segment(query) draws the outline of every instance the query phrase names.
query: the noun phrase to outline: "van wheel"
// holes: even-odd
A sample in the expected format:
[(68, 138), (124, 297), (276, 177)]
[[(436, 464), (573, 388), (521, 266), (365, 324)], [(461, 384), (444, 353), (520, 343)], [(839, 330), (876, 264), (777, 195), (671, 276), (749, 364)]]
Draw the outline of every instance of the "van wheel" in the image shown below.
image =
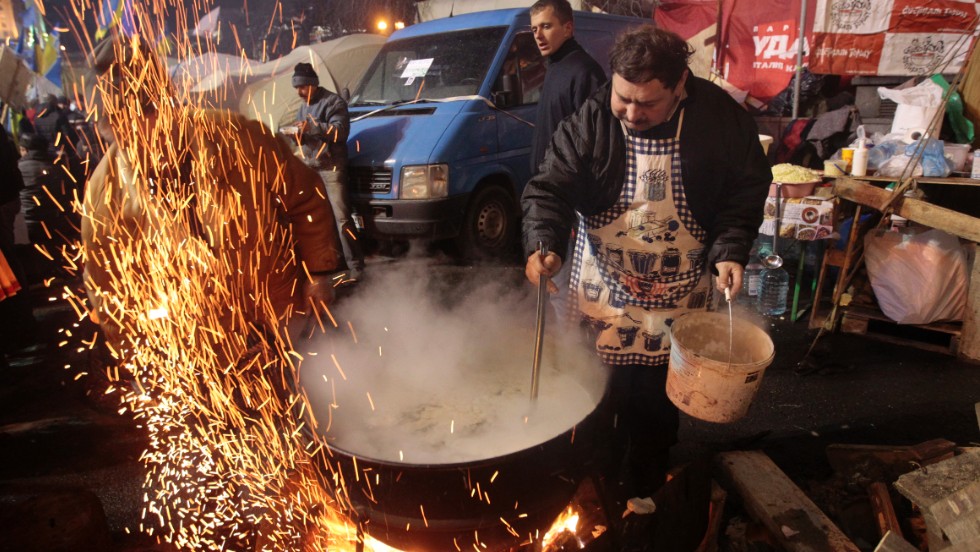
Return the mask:
[(515, 249), (515, 238), (517, 227), (517, 218), (513, 201), (505, 190), (495, 186), (491, 186), (483, 189), (476, 194), (469, 207), (459, 239), (460, 250), (464, 257), (470, 260), (491, 259), (506, 259)]

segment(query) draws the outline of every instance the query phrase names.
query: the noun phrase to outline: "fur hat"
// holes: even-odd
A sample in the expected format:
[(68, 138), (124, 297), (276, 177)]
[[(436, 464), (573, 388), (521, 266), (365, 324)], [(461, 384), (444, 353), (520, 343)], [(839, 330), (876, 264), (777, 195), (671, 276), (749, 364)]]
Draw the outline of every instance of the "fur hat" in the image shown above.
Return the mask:
[(294, 88), (306, 85), (319, 86), (319, 79), (311, 63), (298, 63), (295, 67), (293, 76), (292, 77), (292, 85)]

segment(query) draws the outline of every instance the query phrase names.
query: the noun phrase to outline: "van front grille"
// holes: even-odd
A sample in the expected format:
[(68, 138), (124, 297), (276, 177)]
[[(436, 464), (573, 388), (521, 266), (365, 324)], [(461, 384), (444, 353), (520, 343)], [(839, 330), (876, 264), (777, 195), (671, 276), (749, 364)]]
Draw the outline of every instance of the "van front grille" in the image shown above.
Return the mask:
[(389, 193), (391, 191), (392, 173), (390, 169), (371, 167), (354, 167), (350, 169), (350, 177), (354, 190), (360, 193), (379, 194)]

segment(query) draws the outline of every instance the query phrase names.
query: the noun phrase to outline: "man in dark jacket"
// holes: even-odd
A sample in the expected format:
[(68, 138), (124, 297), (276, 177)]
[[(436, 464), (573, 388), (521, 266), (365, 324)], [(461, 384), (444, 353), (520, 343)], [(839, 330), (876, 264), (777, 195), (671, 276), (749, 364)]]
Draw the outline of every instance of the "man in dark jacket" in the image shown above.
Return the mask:
[[(610, 408), (618, 422), (611, 434), (609, 477), (619, 491), (616, 500), (651, 496), (663, 483), (671, 446), (676, 442), (679, 419), (677, 409), (666, 397), (665, 384), (670, 347), (669, 326), (682, 313), (712, 308), (711, 272), (717, 276), (716, 288), (736, 293), (741, 288), (743, 271), (762, 216), (771, 175), (752, 117), (720, 88), (689, 73), (690, 48), (678, 35), (648, 26), (622, 33), (611, 53), (612, 79), (558, 126), (539, 172), (528, 184), (522, 197), (527, 278), (533, 283), (557, 273), (563, 263), (572, 262), (567, 311), (592, 332), (599, 357), (610, 368)], [(562, 259), (571, 230), (577, 229), (573, 259)], [(539, 242), (551, 251), (544, 258), (536, 251)], [(624, 459), (626, 477), (615, 485)]]
[(352, 218), (350, 194), (347, 172), (347, 142), (350, 126), (347, 104), (341, 97), (319, 86), (319, 78), (310, 63), (297, 63), (291, 83), (303, 101), (297, 115), (297, 136), (301, 145), (305, 162), (318, 171), (325, 185), (327, 194), (333, 209), (342, 247), (349, 272), (345, 281), (356, 281), (361, 277), (364, 267), (364, 256)]
[(544, 156), (552, 135), (562, 119), (576, 111), (582, 104), (606, 79), (603, 69), (574, 39), (573, 11), (567, 0), (539, 0), (530, 7), (531, 29), (540, 52), (546, 58), (547, 68), (538, 103), (531, 152), (531, 174), (535, 174)]
[(24, 185), (22, 176), (17, 166), (20, 155), (17, 146), (8, 134), (5, 128), (0, 128), (0, 246), (12, 249), (14, 242), (14, 220), (20, 209), (19, 194)]
[(29, 238), (33, 246), (32, 255), (35, 260), (33, 268), (43, 277), (68, 274), (63, 270), (71, 255), (66, 249), (74, 247), (78, 243), (80, 222), (73, 204), (79, 191), (76, 185), (64, 170), (55, 165), (55, 159), (50, 153), (47, 140), (41, 135), (24, 135), (23, 142), (27, 153), (17, 162), (25, 183), (20, 193), (21, 211), (24, 215)]
[(47, 141), (49, 149), (54, 153), (59, 153), (65, 151), (73, 152), (77, 137), (76, 133), (69, 121), (66, 113), (59, 107), (58, 98), (53, 95), (49, 95), (40, 109), (33, 122), (35, 133), (40, 135)]

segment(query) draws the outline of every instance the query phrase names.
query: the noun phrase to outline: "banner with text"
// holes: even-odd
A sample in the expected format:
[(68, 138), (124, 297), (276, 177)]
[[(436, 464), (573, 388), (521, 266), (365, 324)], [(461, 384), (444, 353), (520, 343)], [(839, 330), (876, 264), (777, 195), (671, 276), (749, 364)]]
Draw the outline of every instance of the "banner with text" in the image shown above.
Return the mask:
[(809, 67), (813, 73), (851, 75), (911, 76), (957, 73), (965, 62), (978, 26), (979, 3), (974, 0), (818, 0), (811, 44)]

